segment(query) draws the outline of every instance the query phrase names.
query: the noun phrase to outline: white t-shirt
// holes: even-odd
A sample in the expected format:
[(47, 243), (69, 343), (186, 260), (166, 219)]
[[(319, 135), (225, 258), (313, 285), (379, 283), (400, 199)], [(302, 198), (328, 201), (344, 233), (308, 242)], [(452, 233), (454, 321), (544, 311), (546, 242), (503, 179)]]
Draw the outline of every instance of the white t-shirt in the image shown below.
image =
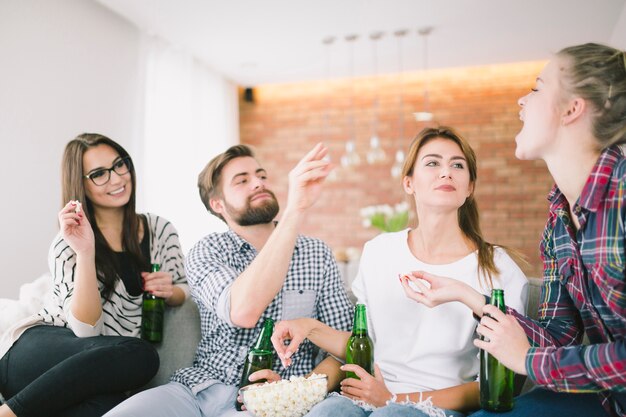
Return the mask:
[[(399, 281), (399, 275), (418, 270), (463, 281), (482, 293), (489, 295), (490, 289), (479, 287), (477, 251), (448, 265), (433, 265), (422, 262), (411, 253), (407, 243), (408, 229), (400, 232), (382, 234), (365, 244), (361, 258), (358, 275), (352, 285), (352, 290), (359, 302), (367, 306), (368, 329), (374, 343), (374, 358), (381, 370), (387, 387), (393, 393), (403, 393), (433, 390), (447, 388), (476, 380), (479, 370), (478, 350), (473, 344), (477, 323), (468, 307), (458, 302), (446, 303), (432, 309), (407, 298)], [(494, 287), (504, 289), (506, 304), (524, 315), (527, 300), (528, 282), (524, 274), (503, 249), (497, 247), (494, 253), (494, 261), (501, 274), (493, 277)]]

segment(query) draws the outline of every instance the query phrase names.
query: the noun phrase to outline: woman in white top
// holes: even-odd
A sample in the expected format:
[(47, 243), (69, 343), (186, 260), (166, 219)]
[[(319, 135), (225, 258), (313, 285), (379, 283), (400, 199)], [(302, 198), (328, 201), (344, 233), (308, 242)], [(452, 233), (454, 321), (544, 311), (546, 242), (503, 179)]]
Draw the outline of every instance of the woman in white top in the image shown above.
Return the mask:
[[(404, 416), (445, 415), (460, 416), (479, 407), (479, 396), (477, 378), (479, 367), (478, 350), (472, 343), (476, 322), (464, 306), (452, 304), (431, 309), (406, 298), (400, 280), (411, 271), (424, 270), (451, 276), (486, 294), (493, 288), (504, 288), (507, 304), (525, 310), (528, 283), (522, 271), (503, 249), (484, 241), (480, 231), (478, 210), (474, 198), (477, 171), (475, 154), (466, 140), (449, 127), (425, 128), (412, 143), (403, 170), (402, 187), (416, 205), (417, 227), (399, 232), (383, 234), (366, 243), (362, 254), (359, 272), (352, 287), (359, 303), (367, 304), (369, 334), (374, 341), (375, 376), (370, 375), (357, 365), (344, 365), (343, 370), (355, 372), (360, 379), (346, 378), (341, 385), (342, 396), (330, 396), (311, 410), (308, 416), (365, 416), (400, 415)], [(278, 355), (286, 366), (300, 342), (306, 338), (335, 356), (344, 358), (349, 332), (340, 332), (312, 319), (278, 322), (273, 338)], [(292, 340), (287, 347), (283, 343), (287, 338)]]
[[(83, 134), (68, 143), (65, 149), (62, 168), (63, 198), (67, 203), (59, 213), (60, 232), (51, 245), (49, 257), (50, 270), (54, 281), (52, 296), (39, 313), (17, 324), (5, 334), (0, 344), (0, 391), (7, 402), (0, 407), (0, 416), (100, 416), (126, 398), (125, 392), (141, 387), (153, 377), (158, 368), (158, 356), (153, 346), (140, 339), (142, 294), (145, 290), (165, 299), (168, 305), (182, 305), (187, 293), (182, 254), (176, 230), (167, 220), (151, 214), (142, 215), (135, 213), (135, 196), (136, 180), (131, 158), (122, 146), (99, 134)], [(161, 263), (161, 272), (149, 272), (151, 263)]]

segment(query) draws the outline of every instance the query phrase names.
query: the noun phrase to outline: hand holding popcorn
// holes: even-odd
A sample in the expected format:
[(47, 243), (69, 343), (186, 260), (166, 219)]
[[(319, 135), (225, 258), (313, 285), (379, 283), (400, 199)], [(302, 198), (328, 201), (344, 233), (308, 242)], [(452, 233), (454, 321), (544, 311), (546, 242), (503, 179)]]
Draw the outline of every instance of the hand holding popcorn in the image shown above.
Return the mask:
[(83, 210), (80, 202), (71, 200), (62, 208), (58, 215), (60, 229), (60, 233), (63, 238), (77, 255), (95, 255), (95, 240), (92, 228)]

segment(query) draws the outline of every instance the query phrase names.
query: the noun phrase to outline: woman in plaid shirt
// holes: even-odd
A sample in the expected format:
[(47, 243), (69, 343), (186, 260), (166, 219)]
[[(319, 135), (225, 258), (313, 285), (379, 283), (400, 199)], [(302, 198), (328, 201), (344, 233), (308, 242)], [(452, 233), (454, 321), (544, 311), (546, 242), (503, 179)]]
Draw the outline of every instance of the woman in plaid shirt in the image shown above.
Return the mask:
[[(549, 195), (550, 213), (540, 246), (544, 267), (544, 281), (537, 322), (509, 309), (506, 315), (487, 303), (485, 297), (460, 282), (417, 272), (412, 280), (421, 287), (421, 294), (404, 285), (407, 296), (431, 307), (449, 301), (462, 301), (477, 315), (489, 314), (482, 317), (477, 331), (490, 341), (475, 340), (474, 344), (492, 354), (516, 373), (526, 375), (538, 387), (518, 398), (514, 409), (506, 416), (626, 416), (626, 286), (625, 279), (626, 257), (626, 162), (620, 145), (626, 143), (626, 52), (598, 44), (586, 44), (562, 49), (543, 69), (530, 93), (519, 100), (520, 118), (524, 124), (516, 139), (516, 156), (520, 159), (544, 159), (556, 183)], [(430, 290), (420, 283), (419, 278), (429, 282)], [(492, 413), (481, 411), (472, 416), (486, 416)], [(581, 344), (586, 333), (590, 344)]]

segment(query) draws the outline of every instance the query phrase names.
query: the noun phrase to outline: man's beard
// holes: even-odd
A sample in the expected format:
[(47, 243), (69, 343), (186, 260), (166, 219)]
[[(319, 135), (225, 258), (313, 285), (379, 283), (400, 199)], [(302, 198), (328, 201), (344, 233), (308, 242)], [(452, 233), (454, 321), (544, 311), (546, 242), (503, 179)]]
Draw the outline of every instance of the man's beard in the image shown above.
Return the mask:
[(242, 209), (236, 209), (225, 201), (224, 200), (225, 207), (232, 220), (240, 226), (250, 226), (260, 224), (266, 224), (271, 222), (275, 218), (279, 211), (279, 205), (274, 193), (269, 190), (263, 190), (260, 193), (266, 193), (270, 195), (272, 199), (269, 199), (259, 206), (253, 207), (251, 205), (251, 199), (255, 197), (258, 193), (249, 197), (247, 201), (246, 206)]

